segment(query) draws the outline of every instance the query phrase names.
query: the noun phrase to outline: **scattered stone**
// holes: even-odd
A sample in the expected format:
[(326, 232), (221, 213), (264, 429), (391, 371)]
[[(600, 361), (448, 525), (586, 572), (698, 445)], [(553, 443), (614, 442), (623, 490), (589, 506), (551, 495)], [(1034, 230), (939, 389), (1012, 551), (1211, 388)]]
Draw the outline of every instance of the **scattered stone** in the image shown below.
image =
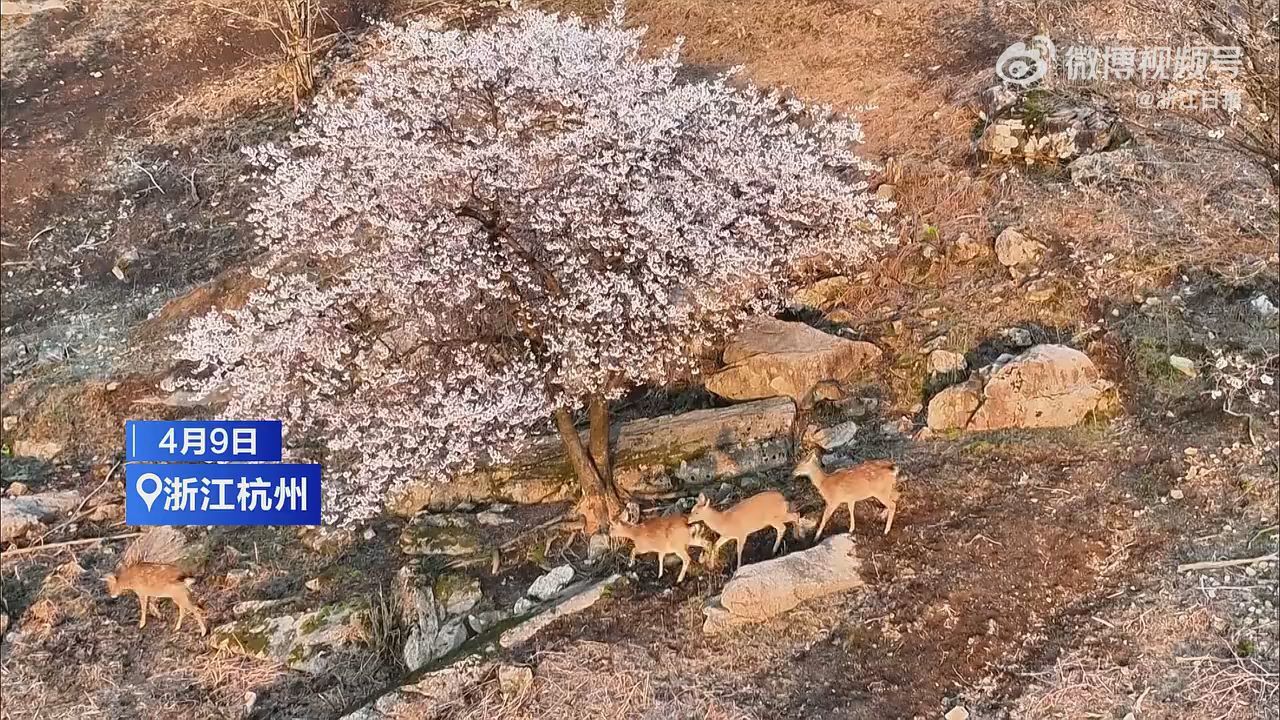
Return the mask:
[(1074, 425), (1097, 407), (1113, 384), (1102, 379), (1092, 362), (1083, 353), (1063, 345), (1036, 345), (989, 374), (980, 372), (964, 384), (952, 386), (935, 395), (929, 404), (928, 425), (935, 431), (955, 429), (984, 430), (1019, 427), (1024, 428), (1063, 427)]
[(488, 631), (507, 618), (506, 614), (499, 610), (489, 610), (467, 616), (466, 622), (473, 634), (480, 635)]
[(497, 673), (499, 687), (504, 699), (509, 702), (522, 695), (531, 687), (533, 679), (533, 673), (531, 668), (523, 666), (507, 665), (498, 666)]
[(14, 443), (12, 448), (14, 456), (25, 457), (34, 457), (48, 462), (62, 452), (63, 444), (51, 441), (19, 440)]
[(950, 254), (951, 259), (959, 263), (967, 263), (991, 254), (990, 245), (974, 239), (969, 233), (961, 233), (951, 247)]
[(1025, 328), (1017, 327), (1010, 327), (1001, 331), (1001, 336), (1011, 345), (1018, 348), (1029, 347), (1035, 343), (1031, 332)]
[(502, 648), (509, 649), (524, 643), (544, 628), (556, 620), (582, 611), (594, 605), (608, 589), (620, 580), (622, 576), (616, 574), (587, 586), (575, 592), (566, 592), (565, 597), (545, 611), (528, 619), (516, 626), (505, 631), (499, 639), (499, 644)]
[(513, 613), (518, 616), (527, 614), (538, 606), (538, 602), (527, 597), (522, 597), (517, 600), (513, 607)]
[(967, 369), (967, 362), (965, 356), (959, 353), (939, 349), (931, 352), (928, 357), (927, 361), (928, 375), (933, 376), (946, 376), (964, 373)]
[(7, 433), (15, 429), (18, 423), (18, 416), (8, 415), (3, 417), (2, 424), (3, 431)]
[(1025, 276), (1035, 271), (1044, 253), (1045, 246), (1011, 227), (1003, 230), (995, 240), (994, 248), (998, 261), (1010, 271), (1016, 278)]
[(709, 391), (729, 400), (749, 400), (782, 396), (789, 397), (799, 404), (809, 404), (814, 387), (825, 381), (845, 382), (857, 379), (879, 361), (882, 351), (870, 343), (849, 340), (825, 333), (802, 323), (760, 318), (744, 327), (724, 350), (723, 359), (727, 367), (707, 378), (706, 386)]
[(1169, 495), (1171, 499), (1175, 500), (1179, 500), (1183, 499), (1184, 495), (1183, 490), (1175, 488), (1171, 490)]
[(846, 446), (854, 440), (859, 428), (858, 424), (853, 421), (847, 421), (828, 428), (818, 428), (810, 433), (806, 433), (805, 439), (807, 443), (814, 444), (828, 451)]
[(1171, 367), (1189, 378), (1194, 378), (1198, 376), (1197, 364), (1192, 360), (1183, 356), (1173, 355), (1169, 355), (1169, 363)]
[(879, 186), (875, 191), (875, 195), (877, 199), (888, 201), (892, 201), (896, 194), (896, 185), (885, 183)]
[(108, 392), (113, 392), (120, 388), (120, 382), (116, 381), (111, 381), (106, 384), (105, 389)]
[(29, 487), (24, 483), (20, 481), (15, 481), (8, 486), (6, 493), (11, 497), (21, 497), (29, 493)]
[(246, 717), (251, 715), (256, 704), (258, 697), (257, 693), (253, 691), (245, 691), (243, 698), (244, 699), (245, 713)]
[(1280, 313), (1280, 308), (1277, 308), (1266, 294), (1260, 294), (1252, 300), (1250, 304), (1253, 310), (1262, 318), (1267, 319), (1274, 317)]
[(73, 491), (61, 491), (25, 495), (0, 503), (0, 542), (12, 542), (29, 532), (75, 511), (82, 501), (80, 493)]
[(566, 564), (555, 568), (534, 581), (527, 592), (527, 596), (536, 600), (545, 601), (557, 596), (574, 578), (574, 568), (570, 565)]
[(854, 552), (854, 543), (851, 536), (842, 534), (832, 536), (811, 548), (739, 568), (718, 596), (712, 598), (704, 609), (704, 634), (715, 634), (743, 624), (757, 623), (791, 610), (804, 601), (859, 587), (864, 584), (860, 574), (860, 563)]
[(364, 529), (362, 535), (363, 539), (367, 541), (373, 540), (376, 536), (375, 530), (371, 527)]
[(968, 720), (970, 714), (964, 706), (955, 706), (944, 715), (944, 720)]

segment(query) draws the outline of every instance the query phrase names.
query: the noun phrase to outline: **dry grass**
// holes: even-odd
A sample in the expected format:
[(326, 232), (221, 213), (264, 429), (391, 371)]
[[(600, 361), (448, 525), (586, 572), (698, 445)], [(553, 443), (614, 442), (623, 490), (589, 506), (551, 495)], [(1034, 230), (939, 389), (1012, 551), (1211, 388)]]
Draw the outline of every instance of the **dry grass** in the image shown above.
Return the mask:
[[(734, 705), (730, 699), (718, 697), (699, 684), (697, 674), (681, 674), (678, 678), (668, 676), (653, 662), (649, 649), (633, 645), (579, 641), (562, 650), (547, 651), (537, 654), (533, 683), (525, 692), (515, 697), (503, 697), (496, 680), (480, 688), (478, 699), (454, 717), (458, 720), (532, 720), (536, 718), (581, 719), (613, 718), (643, 720), (748, 720), (754, 717)], [(396, 720), (415, 720), (410, 714)]]

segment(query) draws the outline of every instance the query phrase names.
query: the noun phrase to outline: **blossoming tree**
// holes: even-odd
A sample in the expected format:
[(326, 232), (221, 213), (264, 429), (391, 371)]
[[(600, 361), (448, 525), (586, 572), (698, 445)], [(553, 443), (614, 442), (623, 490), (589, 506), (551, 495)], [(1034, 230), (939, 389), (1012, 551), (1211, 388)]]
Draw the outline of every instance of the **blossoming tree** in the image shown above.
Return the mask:
[[(815, 263), (858, 264), (887, 241), (861, 177), (868, 167), (854, 152), (861, 130), (848, 118), (724, 78), (688, 80), (676, 45), (654, 58), (641, 51), (643, 31), (625, 28), (617, 9), (597, 26), (535, 11), (518, 11), (483, 31), (439, 31), (422, 22), (380, 28), (371, 57), (348, 89), (320, 98), (288, 142), (250, 151), (265, 171), (253, 218), (269, 251), (258, 272), (265, 282), (243, 308), (197, 318), (181, 343), (183, 356), (202, 365), (188, 385), (199, 391), (231, 390), (227, 416), (280, 416), (296, 443), (322, 442), (328, 458), (325, 517), (341, 521), (370, 517), (402, 480), (427, 476), (444, 481), (479, 464), (501, 462), (533, 435), (555, 426), (583, 492), (588, 527), (604, 525), (619, 509), (610, 462), (608, 403), (629, 388), (692, 371), (692, 347), (721, 340), (749, 316), (776, 310), (789, 282)], [(590, 424), (585, 443), (575, 428), (574, 413), (586, 409)]]

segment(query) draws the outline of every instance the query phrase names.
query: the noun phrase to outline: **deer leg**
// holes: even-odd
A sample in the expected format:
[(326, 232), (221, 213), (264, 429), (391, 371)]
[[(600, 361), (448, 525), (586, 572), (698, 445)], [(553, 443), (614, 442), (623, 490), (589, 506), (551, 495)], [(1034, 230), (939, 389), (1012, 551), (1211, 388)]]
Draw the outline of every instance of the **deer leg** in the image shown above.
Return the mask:
[(174, 600), (178, 610), (177, 619), (174, 630), (176, 632), (180, 631), (184, 618), (185, 611), (184, 604), (175, 597)]
[(824, 508), (823, 515), (814, 537), (815, 542), (820, 538), (826, 525), (839, 505), (827, 503)]
[(776, 555), (782, 543), (784, 535), (786, 531), (786, 525), (784, 524), (773, 526), (776, 532), (776, 539), (773, 547), (772, 554)]
[(737, 539), (736, 545), (737, 549), (737, 564), (736, 568), (740, 569), (742, 565), (742, 559), (745, 542), (746, 537)]
[(849, 502), (847, 506), (848, 508), (850, 522), (849, 531), (850, 536), (854, 533), (855, 523), (855, 509), (856, 501), (852, 502)]
[(633, 546), (630, 556), (628, 567), (634, 567), (636, 560), (636, 550)]
[(685, 578), (691, 559), (686, 549), (681, 549), (676, 552), (676, 555), (680, 558), (682, 563), (681, 570), (677, 578), (676, 583), (679, 584)]
[(896, 500), (890, 500), (886, 503), (887, 517), (884, 533), (887, 535), (892, 525), (896, 510)]
[(658, 570), (658, 578), (661, 578), (663, 575), (665, 563), (665, 557), (666, 553), (662, 552), (657, 552)]
[(180, 628), (184, 610), (192, 615), (195, 619), (200, 629), (201, 635), (207, 635), (207, 628), (202, 613), (192, 600), (189, 593), (185, 589), (177, 596), (174, 599), (179, 608), (179, 620), (178, 627), (174, 630)]
[(147, 620), (148, 613), (149, 597), (141, 594), (139, 597), (141, 607), (139, 629), (145, 628)]

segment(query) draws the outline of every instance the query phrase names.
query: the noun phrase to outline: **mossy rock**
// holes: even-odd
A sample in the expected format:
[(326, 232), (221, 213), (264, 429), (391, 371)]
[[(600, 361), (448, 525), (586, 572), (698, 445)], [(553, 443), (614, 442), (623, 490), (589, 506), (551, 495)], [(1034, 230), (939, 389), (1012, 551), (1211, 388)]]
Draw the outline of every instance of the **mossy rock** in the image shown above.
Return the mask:
[(402, 532), (400, 539), (401, 551), (411, 555), (437, 555), (460, 557), (487, 555), (490, 549), (473, 517), (468, 515), (421, 513), (412, 519)]
[(465, 614), (474, 608), (483, 600), (483, 596), (478, 579), (461, 573), (446, 573), (437, 577), (433, 584), (433, 591), (436, 601), (447, 614), (456, 616)]
[(313, 674), (323, 673), (329, 668), (332, 657), (338, 653), (353, 652), (364, 643), (364, 629), (368, 624), (368, 605), (364, 598), (326, 605), (299, 615), (284, 615), (271, 617), (251, 616), (214, 628), (209, 639), (213, 647), (260, 659), (281, 662), (293, 669)]

